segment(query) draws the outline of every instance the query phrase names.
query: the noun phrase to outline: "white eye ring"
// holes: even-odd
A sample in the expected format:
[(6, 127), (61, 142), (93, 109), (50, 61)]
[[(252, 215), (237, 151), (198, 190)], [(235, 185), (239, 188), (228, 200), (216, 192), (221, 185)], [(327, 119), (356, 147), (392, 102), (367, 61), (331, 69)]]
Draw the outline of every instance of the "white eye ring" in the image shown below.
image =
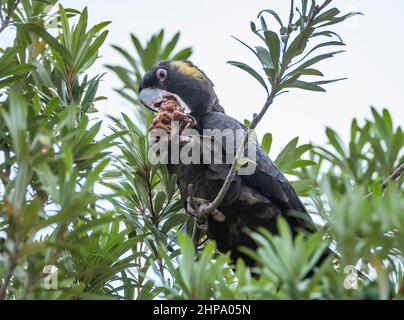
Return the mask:
[(168, 71), (162, 68), (160, 68), (156, 70), (156, 76), (159, 81), (164, 81), (167, 77), (168, 73), (166, 72)]

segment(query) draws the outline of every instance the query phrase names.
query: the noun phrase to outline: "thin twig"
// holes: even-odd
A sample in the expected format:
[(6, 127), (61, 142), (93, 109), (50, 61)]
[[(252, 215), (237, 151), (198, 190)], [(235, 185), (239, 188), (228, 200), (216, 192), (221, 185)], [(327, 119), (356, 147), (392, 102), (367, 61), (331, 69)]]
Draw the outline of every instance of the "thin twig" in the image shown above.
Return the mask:
[[(403, 163), (398, 167), (393, 171), (393, 173), (380, 185), (380, 189), (385, 190), (390, 182), (398, 179), (404, 171), (404, 163)], [(365, 200), (373, 195), (372, 191), (365, 196)]]
[[(320, 11), (321, 11), (333, 1), (331, 0), (327, 0), (321, 5), (315, 5), (312, 12), (310, 12), (311, 14), (311, 16), (307, 24), (307, 26), (308, 26), (312, 23), (314, 19)], [(315, 1), (313, 0), (314, 5), (315, 3)]]
[(283, 52), (283, 56), (285, 55), (289, 39), (291, 33), (293, 29), (291, 28), (293, 20), (294, 14), (294, 0), (292, 0), (291, 3), (289, 19), (288, 27), (287, 25), (286, 30), (286, 38), (284, 42)]
[(396, 180), (400, 177), (404, 170), (404, 163), (399, 166), (399, 167), (395, 169), (391, 175), (390, 174), (389, 178), (384, 181), (381, 185), (381, 187), (383, 190), (387, 188), (389, 182), (392, 181)]
[(208, 206), (202, 210), (202, 215), (209, 213), (218, 208), (223, 200), (237, 172), (237, 163), (242, 157), (244, 153), (245, 148), (247, 145), (251, 134), (258, 124), (262, 119), (269, 107), (272, 103), (275, 95), (277, 91), (273, 89), (267, 99), (262, 109), (258, 115), (254, 116), (253, 120), (252, 120), (248, 130), (244, 137), (243, 141), (239, 148), (233, 161), (232, 165), (223, 185), (215, 199)]
[(291, 0), (291, 5), (289, 19), (289, 27), (292, 23), (294, 14), (294, 0)]
[[(270, 94), (268, 96), (266, 101), (259, 114), (253, 117), (253, 120), (252, 120), (248, 130), (244, 137), (243, 141), (236, 153), (235, 157), (222, 187), (214, 200), (206, 207), (201, 210), (201, 216), (207, 216), (212, 212), (219, 207), (236, 175), (237, 171), (238, 161), (242, 158), (245, 149), (248, 143), (251, 134), (258, 124), (262, 119), (269, 107), (273, 102), (274, 98), (278, 93), (281, 75), (278, 75), (277, 78), (272, 86)], [(311, 22), (317, 14), (329, 4), (330, 4), (332, 0), (326, 0), (321, 6), (317, 6), (314, 13), (312, 15)], [(291, 13), (289, 19), (293, 19), (293, 13), (294, 1), (292, 0), (291, 7)], [(285, 47), (287, 46), (285, 43)]]

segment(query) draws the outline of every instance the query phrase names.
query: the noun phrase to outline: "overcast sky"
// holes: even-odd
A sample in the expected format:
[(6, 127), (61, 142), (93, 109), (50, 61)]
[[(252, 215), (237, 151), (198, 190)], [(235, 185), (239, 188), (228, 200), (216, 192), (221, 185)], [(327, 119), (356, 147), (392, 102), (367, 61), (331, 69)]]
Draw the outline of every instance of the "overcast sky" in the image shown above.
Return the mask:
[[(317, 93), (295, 90), (277, 99), (259, 126), (258, 133), (272, 132), (276, 149), (297, 135), (304, 141), (313, 141), (320, 144), (325, 141), (324, 126), (331, 126), (346, 137), (352, 117), (363, 119), (369, 116), (371, 104), (380, 109), (386, 106), (391, 111), (396, 124), (403, 125), (404, 113), (404, 89), (403, 85), (404, 65), (404, 33), (401, 25), (404, 8), (404, 1), (396, 0), (334, 0), (334, 4), (343, 12), (360, 11), (365, 14), (337, 28), (345, 43), (347, 52), (321, 64), (319, 68), (328, 78), (348, 77), (348, 80), (328, 85), (326, 93)], [(285, 19), (288, 15), (289, 0), (255, 0), (243, 1), (217, 0), (191, 1), (187, 0), (153, 1), (129, 0), (102, 1), (97, 0), (64, 0), (64, 6), (79, 9), (88, 6), (91, 24), (105, 20), (111, 20), (110, 34), (101, 52), (102, 57), (91, 72), (98, 73), (106, 72), (103, 65), (109, 63), (119, 63), (124, 61), (109, 45), (117, 44), (126, 49), (133, 50), (129, 36), (131, 32), (144, 41), (163, 27), (169, 36), (180, 30), (182, 35), (179, 46), (192, 46), (194, 50), (192, 61), (206, 72), (213, 81), (219, 98), (227, 113), (238, 120), (251, 119), (253, 112), (259, 112), (265, 98), (264, 92), (254, 79), (242, 71), (225, 63), (229, 60), (237, 60), (260, 66), (250, 52), (230, 37), (233, 35), (253, 45), (259, 45), (258, 40), (250, 31), (249, 22), (256, 19), (257, 13), (262, 9), (271, 8), (282, 14)], [(113, 92), (113, 87), (117, 87), (121, 84), (113, 74), (107, 73), (98, 93), (110, 98), (98, 104), (98, 109), (103, 113), (115, 114), (123, 110), (130, 113), (130, 108), (125, 108), (125, 102)]]

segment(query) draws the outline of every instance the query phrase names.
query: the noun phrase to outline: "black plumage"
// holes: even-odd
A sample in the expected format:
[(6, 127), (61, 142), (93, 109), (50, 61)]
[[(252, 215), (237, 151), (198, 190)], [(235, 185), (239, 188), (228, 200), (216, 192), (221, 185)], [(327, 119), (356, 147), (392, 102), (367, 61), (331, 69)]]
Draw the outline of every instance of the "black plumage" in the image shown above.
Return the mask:
[[(291, 185), (256, 141), (249, 143), (248, 147), (256, 151), (256, 166), (254, 172), (250, 175), (237, 175), (233, 181), (224, 199), (218, 208), (226, 217), (225, 221), (216, 221), (212, 216), (208, 217), (206, 233), (209, 239), (216, 240), (218, 248), (221, 252), (230, 251), (233, 259), (241, 257), (249, 264), (253, 262), (239, 250), (243, 245), (255, 249), (255, 243), (248, 235), (246, 231), (263, 227), (273, 233), (277, 233), (277, 217), (282, 216), (287, 220), (294, 234), (300, 231), (313, 232), (315, 228), (310, 216)], [(189, 107), (196, 120), (198, 130), (208, 129), (229, 130), (233, 131), (246, 129), (241, 123), (225, 114), (223, 109), (220, 105), (213, 88), (213, 84), (205, 74), (190, 62), (186, 61), (179, 62), (162, 62), (144, 76), (139, 90), (146, 88), (161, 89), (178, 95)], [(231, 164), (168, 164), (169, 171), (178, 175), (178, 185), (184, 206), (187, 209), (188, 187), (192, 183), (195, 197), (213, 201), (223, 184), (230, 169)], [(228, 151), (236, 153), (237, 145), (228, 146), (223, 138), (222, 143), (223, 158)], [(165, 77), (159, 77), (159, 73), (162, 68), (166, 71)]]

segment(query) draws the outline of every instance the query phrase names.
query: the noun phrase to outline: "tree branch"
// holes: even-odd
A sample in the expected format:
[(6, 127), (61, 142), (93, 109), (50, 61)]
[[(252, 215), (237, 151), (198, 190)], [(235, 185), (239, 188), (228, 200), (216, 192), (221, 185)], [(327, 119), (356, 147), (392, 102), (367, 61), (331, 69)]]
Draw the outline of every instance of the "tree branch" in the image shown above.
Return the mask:
[[(253, 131), (262, 119), (269, 107), (273, 102), (274, 99), (281, 87), (283, 73), (287, 67), (288, 66), (282, 66), (281, 71), (277, 73), (272, 84), (271, 91), (268, 95), (266, 101), (259, 114), (254, 116), (247, 132), (244, 136), (243, 141), (237, 151), (231, 167), (221, 188), (216, 197), (208, 206), (203, 208), (200, 212), (201, 216), (206, 216), (206, 217), (219, 207), (223, 200), (227, 192), (237, 173), (239, 160), (243, 157), (246, 146)], [(315, 1), (313, 0), (314, 7), (309, 21), (306, 27), (310, 25), (316, 15), (333, 1), (331, 0), (325, 0), (322, 5), (315, 5)], [(288, 39), (290, 35), (289, 30), (293, 21), (294, 11), (294, 0), (291, 0), (291, 4), (287, 37), (284, 43), (283, 53), (285, 53), (287, 48)], [(198, 241), (200, 235), (200, 231), (195, 230), (195, 225), (194, 227), (193, 238), (194, 242)], [(190, 196), (192, 201), (191, 194)]]
[[(398, 179), (404, 171), (404, 163), (403, 163), (398, 167), (393, 171), (393, 173), (380, 185), (380, 189), (385, 190), (390, 182)], [(365, 196), (365, 200), (366, 199), (372, 196), (374, 194), (371, 192)]]
[(399, 166), (399, 167), (395, 169), (391, 175), (390, 174), (389, 178), (384, 181), (381, 185), (381, 187), (383, 190), (387, 188), (389, 182), (392, 181), (397, 180), (401, 175), (404, 171), (404, 163)]
[[(244, 137), (242, 145), (239, 148), (233, 161), (232, 165), (223, 185), (221, 189), (216, 197), (212, 203), (206, 208), (201, 212), (205, 213), (209, 213), (218, 208), (225, 196), (237, 172), (237, 162), (240, 160), (244, 153), (245, 148), (252, 132), (258, 124), (262, 119), (269, 107), (273, 102), (273, 100), (278, 90), (279, 80), (279, 78), (273, 85), (266, 101), (262, 109), (258, 115), (254, 117), (250, 125), (246, 135)], [(317, 13), (324, 9), (328, 5), (330, 4), (332, 0), (327, 0), (317, 9)], [(294, 0), (291, 0), (291, 9), (289, 19), (289, 23), (290, 25), (293, 19)]]
[(239, 148), (233, 161), (232, 165), (223, 185), (216, 197), (210, 204), (209, 206), (203, 209), (202, 214), (208, 214), (219, 207), (225, 196), (237, 172), (237, 163), (242, 157), (244, 153), (245, 148), (247, 145), (251, 134), (258, 124), (262, 119), (269, 107), (272, 103), (276, 92), (273, 88), (259, 114), (254, 117), (251, 123), (247, 132), (244, 136), (243, 141)]
[(289, 25), (291, 25), (293, 20), (294, 12), (294, 0), (291, 0), (291, 5), (289, 19)]

